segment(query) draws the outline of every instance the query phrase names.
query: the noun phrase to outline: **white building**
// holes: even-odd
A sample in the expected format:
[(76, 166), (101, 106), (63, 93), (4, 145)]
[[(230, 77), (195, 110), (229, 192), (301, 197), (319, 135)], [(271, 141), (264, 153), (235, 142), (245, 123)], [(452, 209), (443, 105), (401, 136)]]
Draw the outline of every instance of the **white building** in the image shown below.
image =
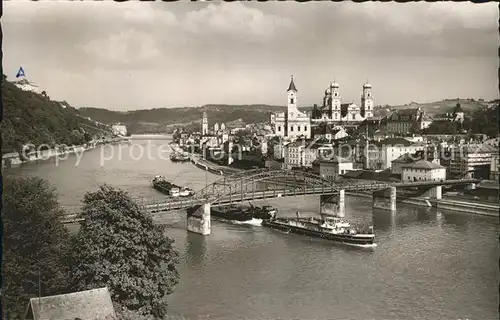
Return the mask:
[(112, 126), (112, 130), (113, 134), (121, 136), (126, 136), (127, 134), (127, 129), (125, 125), (117, 124)]
[(217, 123), (215, 123), (214, 127), (214, 131), (216, 134), (219, 130), (219, 124)]
[(331, 141), (341, 139), (348, 136), (347, 132), (346, 131), (342, 126), (338, 126), (330, 127), (330, 125), (326, 124), (326, 125), (321, 127), (317, 127), (313, 130), (315, 139), (327, 139), (325, 140)]
[(361, 107), (353, 103), (341, 103), (342, 99), (340, 93), (338, 84), (333, 81), (325, 91), (325, 95), (323, 99), (323, 106), (319, 109), (313, 111), (313, 117), (312, 122), (340, 123), (360, 123), (366, 119), (373, 117), (373, 111), (374, 103), (371, 90), (372, 86), (367, 83), (363, 85), (361, 97)]
[(353, 170), (353, 162), (347, 159), (333, 155), (330, 160), (321, 160), (319, 159), (314, 161), (313, 166), (319, 166), (319, 174), (322, 178), (330, 180), (338, 180), (340, 177), (342, 175), (349, 171)]
[(266, 155), (268, 152), (268, 145), (267, 141), (263, 140), (261, 143), (261, 154)]
[(475, 171), (475, 168), (485, 166), (491, 166), (492, 159), (492, 155), (494, 154), (498, 155), (498, 146), (493, 145), (489, 144), (462, 144), (451, 148), (452, 154), (450, 162), (450, 169), (449, 167), (451, 173), (462, 174), (468, 172)]
[(406, 139), (398, 138), (390, 138), (370, 145), (371, 149), (368, 151), (372, 152), (377, 149), (379, 155), (377, 158), (381, 161), (382, 165), (381, 170), (384, 170), (390, 168), (393, 161), (401, 156), (406, 153), (414, 154), (418, 151), (424, 150), (426, 146), (423, 144), (413, 144)]
[(203, 112), (202, 123), (202, 128), (201, 133), (204, 137), (204, 135), (208, 135), (208, 122), (207, 113), (205, 112)]
[(497, 152), (496, 154), (492, 154), (492, 157), (490, 167), (490, 180), (494, 180), (499, 181), (499, 167), (500, 169), (499, 162), (499, 155)]
[(311, 137), (310, 119), (307, 114), (300, 112), (297, 108), (297, 90), (292, 77), (289, 87), (287, 91), (288, 95), (288, 99), (287, 112), (271, 115), (271, 123), (274, 123), (274, 131), (277, 136), (286, 137), (303, 137), (307, 139)]
[(424, 160), (420, 160), (413, 163), (402, 165), (402, 181), (411, 181), (430, 180), (437, 181), (446, 180), (446, 168), (442, 165)]
[(320, 154), (330, 154), (332, 151), (332, 145), (323, 145), (314, 143), (314, 141), (309, 141), (301, 140), (290, 143), (284, 147), (284, 168), (291, 169), (295, 167), (303, 167), (312, 168), (314, 161), (318, 158)]

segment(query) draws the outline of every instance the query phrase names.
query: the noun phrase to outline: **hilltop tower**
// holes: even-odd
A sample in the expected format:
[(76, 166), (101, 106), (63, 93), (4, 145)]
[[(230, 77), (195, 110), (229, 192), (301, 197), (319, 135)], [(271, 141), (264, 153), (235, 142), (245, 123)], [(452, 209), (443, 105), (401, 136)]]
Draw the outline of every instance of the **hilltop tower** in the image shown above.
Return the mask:
[(361, 97), (361, 116), (364, 118), (369, 118), (373, 117), (373, 98), (371, 90), (372, 86), (368, 83), (363, 84), (363, 91)]
[(205, 112), (203, 112), (202, 123), (202, 132), (201, 130), (202, 135), (207, 135), (208, 133), (208, 122), (207, 113)]

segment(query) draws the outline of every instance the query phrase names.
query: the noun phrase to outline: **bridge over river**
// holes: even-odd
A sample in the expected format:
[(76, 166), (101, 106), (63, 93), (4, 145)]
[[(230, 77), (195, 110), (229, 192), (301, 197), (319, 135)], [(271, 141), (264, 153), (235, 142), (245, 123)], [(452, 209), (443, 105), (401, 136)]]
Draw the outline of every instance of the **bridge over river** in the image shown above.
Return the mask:
[[(327, 180), (315, 174), (302, 171), (260, 169), (243, 171), (223, 177), (198, 191), (190, 198), (169, 197), (145, 202), (138, 202), (141, 208), (150, 213), (165, 212), (173, 210), (185, 209), (203, 204), (218, 205), (237, 203), (256, 200), (303, 195), (322, 195), (322, 202), (327, 202), (331, 196), (341, 196), (336, 202), (343, 202), (344, 192), (374, 192), (391, 189), (395, 198), (395, 188), (419, 188), (425, 192), (432, 190), (435, 198), (441, 199), (441, 185), (460, 185), (478, 183), (478, 179), (470, 179), (435, 181), (426, 180), (402, 182), (388, 182), (350, 179), (335, 181)], [(81, 207), (76, 207), (72, 213), (67, 216), (67, 222), (81, 220), (78, 216)]]

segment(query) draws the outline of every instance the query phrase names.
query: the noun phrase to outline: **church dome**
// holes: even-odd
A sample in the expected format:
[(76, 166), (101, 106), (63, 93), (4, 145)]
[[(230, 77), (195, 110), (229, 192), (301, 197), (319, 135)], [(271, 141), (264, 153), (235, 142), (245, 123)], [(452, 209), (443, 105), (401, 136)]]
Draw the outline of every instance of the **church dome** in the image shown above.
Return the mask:
[(335, 88), (339, 88), (339, 84), (338, 84), (334, 82), (332, 82), (331, 85), (331, 87)]
[(330, 94), (331, 92), (330, 88), (328, 88), (325, 90), (325, 94)]
[(371, 84), (367, 83), (365, 84), (364, 84), (363, 88), (371, 88), (372, 87)]

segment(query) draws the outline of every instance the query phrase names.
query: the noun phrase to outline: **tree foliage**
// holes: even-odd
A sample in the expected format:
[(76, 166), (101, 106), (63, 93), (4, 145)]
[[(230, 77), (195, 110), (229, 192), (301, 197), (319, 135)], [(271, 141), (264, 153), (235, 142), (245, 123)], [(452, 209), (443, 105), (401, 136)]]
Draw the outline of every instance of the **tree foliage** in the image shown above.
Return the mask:
[(459, 122), (447, 121), (435, 121), (430, 124), (428, 128), (424, 129), (424, 133), (429, 134), (458, 134), (461, 126)]
[[(4, 119), (0, 125), (3, 142), (2, 151), (7, 152), (21, 151), (22, 144), (32, 143), (36, 146), (43, 144), (47, 144), (51, 146), (58, 144), (66, 144), (68, 145), (79, 144), (89, 141), (94, 134), (100, 134), (99, 130), (95, 129), (96, 125), (93, 122), (79, 116), (78, 111), (70, 106), (65, 102), (52, 101), (46, 96), (34, 92), (24, 91), (18, 88), (12, 83), (8, 81), (4, 78), (2, 86)], [(84, 136), (81, 132), (82, 126), (90, 135)]]
[(104, 185), (95, 192), (88, 192), (84, 198), (83, 216), (85, 220), (82, 224), (72, 249), (72, 260), (74, 264), (72, 271), (72, 282), (76, 290), (84, 290), (92, 288), (107, 286), (111, 293), (113, 300), (130, 310), (137, 310), (160, 318), (166, 314), (166, 307), (165, 296), (171, 293), (178, 280), (178, 273), (176, 269), (178, 254), (173, 245), (173, 241), (164, 235), (164, 226), (154, 225), (151, 215), (141, 211), (138, 206), (125, 191)]
[(57, 193), (45, 180), (35, 177), (26, 178), (4, 177), (3, 202), (4, 240), (3, 253), (3, 272), (4, 286), (2, 292), (4, 299), (4, 307), (10, 319), (22, 319), (29, 299), (38, 295), (38, 272), (40, 272), (41, 294), (46, 295), (65, 293), (69, 282), (69, 270), (65, 259), (68, 246), (69, 235), (67, 230), (60, 219), (63, 212), (57, 200)]
[(496, 105), (491, 108), (480, 108), (473, 112), (471, 116), (466, 118), (464, 122), (464, 128), (468, 130), (471, 133), (483, 133), (491, 137), (497, 136), (499, 132), (499, 103), (496, 101)]

